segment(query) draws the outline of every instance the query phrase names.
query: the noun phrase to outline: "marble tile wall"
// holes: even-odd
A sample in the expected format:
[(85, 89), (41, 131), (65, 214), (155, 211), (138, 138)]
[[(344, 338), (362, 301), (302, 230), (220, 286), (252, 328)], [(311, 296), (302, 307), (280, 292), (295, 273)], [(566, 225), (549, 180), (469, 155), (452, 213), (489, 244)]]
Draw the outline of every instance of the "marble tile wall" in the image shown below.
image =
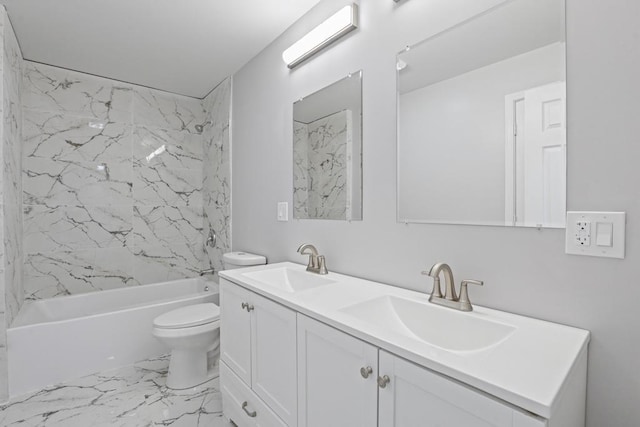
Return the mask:
[(309, 159), (308, 148), (309, 132), (307, 124), (300, 122), (294, 121), (293, 136), (293, 210), (295, 218), (305, 219), (309, 218), (308, 204), (309, 176)]
[(300, 123), (294, 124), (294, 206), (296, 218), (335, 219), (347, 219), (348, 200), (347, 193), (348, 172), (347, 152), (350, 145), (349, 118), (349, 111), (345, 110), (328, 116), (307, 124)]
[[(225, 249), (228, 218), (228, 161), (219, 156), (228, 156), (229, 83), (225, 82), (205, 100), (190, 98), (26, 61), (24, 77), (24, 152), (23, 163), (25, 272), (25, 286), (27, 299), (37, 299), (196, 276), (204, 266), (218, 263), (216, 256)], [(219, 247), (211, 254), (205, 253), (203, 235), (205, 217), (219, 228)]]
[(23, 251), (22, 238), (21, 171), (21, 150), (22, 126), (21, 93), (22, 55), (12, 27), (4, 8), (0, 6), (1, 63), (2, 79), (0, 80), (2, 97), (2, 120), (0, 126), (0, 163), (2, 167), (0, 182), (0, 235), (2, 243), (0, 247), (0, 402), (8, 398), (7, 387), (6, 330), (15, 317), (24, 299), (22, 276)]
[(230, 208), (231, 204), (230, 169), (230, 113), (231, 91), (231, 76), (215, 88), (203, 101), (204, 106), (208, 120), (203, 131), (204, 146), (203, 159), (203, 180), (204, 228), (205, 238), (212, 229), (217, 237), (214, 247), (205, 245), (206, 254), (204, 268), (213, 268), (217, 271), (223, 270), (222, 255), (231, 250), (231, 215)]

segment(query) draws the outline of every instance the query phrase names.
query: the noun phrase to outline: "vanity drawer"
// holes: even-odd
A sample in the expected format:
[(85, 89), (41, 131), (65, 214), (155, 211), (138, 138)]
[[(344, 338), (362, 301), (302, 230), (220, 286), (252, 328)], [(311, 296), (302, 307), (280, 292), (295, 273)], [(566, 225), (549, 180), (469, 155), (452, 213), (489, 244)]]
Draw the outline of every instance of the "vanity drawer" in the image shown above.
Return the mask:
[(235, 423), (239, 427), (286, 427), (288, 426), (249, 388), (245, 384), (226, 364), (223, 360), (220, 363), (220, 383), (223, 407), (223, 413)]

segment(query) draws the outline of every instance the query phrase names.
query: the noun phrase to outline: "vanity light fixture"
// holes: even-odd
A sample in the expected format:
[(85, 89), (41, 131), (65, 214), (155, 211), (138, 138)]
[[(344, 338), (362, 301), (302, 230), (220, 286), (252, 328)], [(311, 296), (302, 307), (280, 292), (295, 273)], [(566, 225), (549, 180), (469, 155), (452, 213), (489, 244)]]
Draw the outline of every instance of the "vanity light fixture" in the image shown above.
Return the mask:
[(307, 59), (344, 35), (358, 27), (358, 7), (355, 3), (344, 7), (308, 33), (295, 43), (283, 52), (283, 60), (290, 69), (295, 67)]

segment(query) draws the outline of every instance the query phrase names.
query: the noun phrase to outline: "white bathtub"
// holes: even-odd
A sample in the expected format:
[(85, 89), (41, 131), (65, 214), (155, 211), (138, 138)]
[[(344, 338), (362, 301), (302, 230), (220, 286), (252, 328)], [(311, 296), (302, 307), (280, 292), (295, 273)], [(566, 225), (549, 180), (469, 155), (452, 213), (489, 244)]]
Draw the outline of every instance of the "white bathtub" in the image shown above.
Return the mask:
[(168, 353), (168, 349), (151, 334), (153, 319), (160, 314), (182, 306), (206, 302), (219, 303), (218, 284), (197, 278), (54, 298), (25, 303), (7, 333), (9, 372), (9, 392), (11, 397), (85, 375), (131, 364), (137, 361)]

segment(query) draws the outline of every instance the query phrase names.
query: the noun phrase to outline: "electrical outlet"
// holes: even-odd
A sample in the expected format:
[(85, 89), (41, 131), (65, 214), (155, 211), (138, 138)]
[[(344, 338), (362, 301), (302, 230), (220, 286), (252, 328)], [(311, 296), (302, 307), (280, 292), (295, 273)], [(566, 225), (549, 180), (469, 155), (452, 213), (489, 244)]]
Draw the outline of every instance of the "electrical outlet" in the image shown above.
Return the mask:
[(625, 236), (626, 216), (625, 212), (567, 212), (565, 253), (569, 254), (616, 258), (624, 259), (625, 255)]
[(580, 246), (591, 246), (591, 222), (584, 220), (578, 220), (575, 225), (576, 230), (575, 235), (575, 243)]

